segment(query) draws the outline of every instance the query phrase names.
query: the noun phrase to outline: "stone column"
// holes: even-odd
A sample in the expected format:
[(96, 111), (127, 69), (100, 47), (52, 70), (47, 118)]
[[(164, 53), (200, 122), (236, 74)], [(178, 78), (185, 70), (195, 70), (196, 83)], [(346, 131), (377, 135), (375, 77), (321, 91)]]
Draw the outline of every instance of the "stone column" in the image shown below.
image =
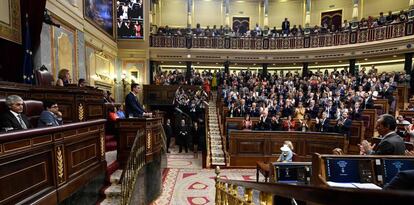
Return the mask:
[(414, 0), (410, 0), (409, 4), (409, 8), (408, 17), (410, 20), (414, 19)]
[(359, 16), (359, 11), (358, 13), (359, 7), (359, 0), (351, 0), (353, 1), (353, 5), (352, 22), (352, 29), (354, 29), (358, 28)]
[(230, 0), (224, 0), (224, 5), (225, 21), (225, 25), (229, 25), (227, 26), (231, 27), (230, 22)]
[(413, 55), (414, 53), (406, 53), (405, 56), (405, 60), (404, 69), (407, 74), (410, 74), (412, 70), (413, 66)]
[(264, 26), (268, 26), (268, 16), (269, 4), (269, 0), (264, 0)]
[(262, 66), (262, 77), (267, 77), (268, 71), (268, 63), (263, 63)]
[(191, 61), (187, 61), (186, 64), (186, 82), (187, 80), (189, 84), (190, 82), (191, 75), (192, 69), (192, 63)]
[(187, 0), (187, 27), (190, 28), (192, 27), (192, 23), (193, 9), (192, 10), (193, 6), (193, 0)]
[(309, 35), (310, 33), (310, 22), (311, 6), (311, 0), (306, 0), (305, 3), (305, 18), (304, 33), (305, 35)]
[(353, 74), (354, 75), (355, 75), (355, 71), (356, 65), (355, 66), (356, 62), (356, 59), (350, 59), (349, 62), (349, 73)]
[(305, 62), (304, 64), (303, 62), (302, 73), (302, 77), (307, 77), (309, 73), (309, 63)]

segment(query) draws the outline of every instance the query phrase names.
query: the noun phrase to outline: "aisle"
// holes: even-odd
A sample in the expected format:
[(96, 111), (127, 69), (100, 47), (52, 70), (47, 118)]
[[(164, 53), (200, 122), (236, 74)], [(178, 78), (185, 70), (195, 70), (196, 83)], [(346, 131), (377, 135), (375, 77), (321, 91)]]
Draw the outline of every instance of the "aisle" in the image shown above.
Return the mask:
[[(171, 154), (168, 154), (168, 169), (163, 181), (163, 193), (152, 205), (213, 205), (215, 198), (215, 182), (214, 180), (215, 176), (214, 169), (202, 169), (201, 151), (196, 158), (193, 153), (179, 154), (176, 149), (171, 149)], [(221, 175), (223, 178), (239, 180), (255, 181), (255, 169), (226, 169), (221, 171)]]

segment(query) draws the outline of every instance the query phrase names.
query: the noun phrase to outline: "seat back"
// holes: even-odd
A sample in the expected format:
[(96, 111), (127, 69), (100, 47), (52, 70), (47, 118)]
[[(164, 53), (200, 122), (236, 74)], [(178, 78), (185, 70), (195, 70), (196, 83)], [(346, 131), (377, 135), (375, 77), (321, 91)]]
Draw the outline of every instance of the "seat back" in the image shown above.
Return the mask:
[(8, 107), (5, 102), (5, 99), (3, 98), (1, 99), (0, 100), (0, 114), (5, 112), (8, 111)]
[(32, 127), (36, 128), (38, 123), (38, 120), (42, 111), (44, 110), (43, 105), (44, 104), (40, 101), (34, 100), (28, 100), (24, 101), (24, 114), (28, 117), (30, 124), (31, 122)]
[(39, 68), (41, 69), (36, 69), (35, 71), (36, 85), (43, 86), (52, 86), (54, 80), (52, 74), (45, 68)]

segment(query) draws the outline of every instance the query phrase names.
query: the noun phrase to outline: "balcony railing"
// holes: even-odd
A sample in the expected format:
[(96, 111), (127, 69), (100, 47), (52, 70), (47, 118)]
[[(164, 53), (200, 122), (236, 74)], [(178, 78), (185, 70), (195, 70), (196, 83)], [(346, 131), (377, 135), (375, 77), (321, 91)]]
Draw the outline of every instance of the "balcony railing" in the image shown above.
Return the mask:
[(211, 37), (183, 36), (151, 36), (150, 47), (173, 48), (181, 48), (224, 49), (234, 49), (257, 50), (297, 49), (310, 48), (326, 47), (346, 45), (370, 42), (396, 38), (412, 35), (414, 34), (414, 21), (373, 28), (353, 30), (353, 31), (324, 34), (287, 37), (231, 37), (227, 36)]

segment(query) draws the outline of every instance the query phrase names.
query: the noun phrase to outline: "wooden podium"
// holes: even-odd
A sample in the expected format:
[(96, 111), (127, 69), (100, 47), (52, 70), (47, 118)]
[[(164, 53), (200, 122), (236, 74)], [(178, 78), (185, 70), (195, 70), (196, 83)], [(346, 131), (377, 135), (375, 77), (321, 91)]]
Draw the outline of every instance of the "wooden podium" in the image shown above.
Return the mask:
[(118, 152), (118, 157), (121, 167), (124, 168), (129, 156), (130, 151), (133, 145), (135, 138), (139, 136), (140, 131), (144, 133), (144, 136), (140, 142), (140, 147), (142, 146), (145, 151), (145, 163), (151, 162), (156, 154), (160, 154), (161, 149), (162, 145), (162, 118), (130, 118), (126, 119), (117, 119), (116, 126), (118, 130), (119, 141)]

